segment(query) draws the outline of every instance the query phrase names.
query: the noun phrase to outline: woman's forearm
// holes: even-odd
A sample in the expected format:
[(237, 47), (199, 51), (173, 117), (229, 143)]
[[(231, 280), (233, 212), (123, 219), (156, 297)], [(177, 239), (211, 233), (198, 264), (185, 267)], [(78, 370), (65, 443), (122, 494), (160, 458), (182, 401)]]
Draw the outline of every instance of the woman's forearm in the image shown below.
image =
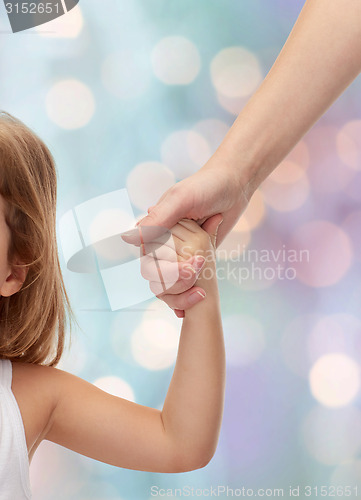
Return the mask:
[[(208, 280), (204, 277), (199, 280), (199, 285), (206, 290), (207, 295), (204, 300), (186, 312), (183, 322), (176, 365), (162, 411), (162, 417), (165, 430), (176, 445), (180, 463), (184, 458), (188, 468), (197, 468), (206, 465), (213, 455), (217, 444), (223, 411), (225, 380), (225, 354), (217, 286), (215, 278)], [(209, 271), (216, 272), (214, 267)]]
[(251, 196), (258, 186), (280, 162), (361, 71), (361, 0), (307, 0), (293, 29), (277, 59), (261, 86), (251, 98), (235, 121), (216, 154), (240, 171), (241, 183), (246, 195)]

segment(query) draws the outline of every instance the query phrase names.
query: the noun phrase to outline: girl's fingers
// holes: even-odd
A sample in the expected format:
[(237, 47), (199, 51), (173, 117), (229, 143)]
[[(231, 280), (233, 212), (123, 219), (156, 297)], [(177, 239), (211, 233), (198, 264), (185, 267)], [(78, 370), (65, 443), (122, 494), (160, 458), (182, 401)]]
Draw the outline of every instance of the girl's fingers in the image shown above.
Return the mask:
[(205, 298), (205, 294), (204, 290), (200, 287), (196, 286), (178, 295), (167, 294), (163, 294), (160, 298), (170, 307), (175, 310), (179, 310), (183, 311), (189, 309), (194, 305), (200, 302)]
[(145, 243), (143, 247), (144, 249), (144, 253), (147, 257), (155, 259), (156, 258), (160, 260), (165, 260), (171, 262), (176, 262), (180, 259), (176, 251), (175, 246), (174, 248), (170, 246), (157, 243)]
[(179, 280), (184, 280), (188, 283), (193, 283), (197, 277), (197, 272), (191, 264), (186, 262), (171, 262), (163, 260), (154, 259), (148, 256), (144, 256), (141, 260), (141, 273), (143, 277), (149, 281), (154, 281), (162, 283), (169, 289), (171, 287)]
[(177, 261), (187, 260), (191, 258), (193, 254), (191, 247), (188, 241), (184, 241), (178, 237), (178, 235), (173, 234), (166, 242), (160, 241), (155, 240), (149, 243), (145, 243), (142, 247), (142, 251), (141, 255), (147, 255), (160, 259), (168, 260), (172, 262)]
[[(182, 219), (177, 223), (180, 225), (184, 227), (188, 230), (194, 233), (198, 232), (200, 227), (198, 222), (188, 219)], [(173, 228), (170, 230), (173, 231)]]
[[(195, 232), (201, 230), (196, 222), (190, 220), (182, 219), (179, 223), (174, 226), (171, 231), (161, 228), (148, 226), (142, 227), (138, 227), (127, 232), (121, 234), (121, 238), (127, 243), (140, 247), (142, 255), (154, 253), (158, 256), (157, 251), (163, 252), (157, 257), (166, 260), (174, 260), (170, 253), (166, 254), (168, 248), (175, 251), (178, 255), (184, 259), (189, 258), (188, 242), (192, 240)], [(160, 247), (164, 247), (163, 251)]]
[[(191, 225), (187, 223), (183, 219), (182, 225), (180, 222), (178, 223), (174, 226), (170, 230), (173, 237), (175, 236), (184, 242), (186, 242), (190, 240), (190, 239), (193, 235), (195, 231), (193, 225), (193, 230), (190, 229)], [(191, 221), (186, 221), (189, 222), (193, 222)]]
[(195, 283), (199, 275), (189, 271), (186, 266), (183, 270), (181, 270), (179, 275), (178, 280), (171, 282), (166, 282), (158, 279), (153, 281), (150, 280), (149, 286), (151, 290), (155, 295), (159, 297), (163, 294), (167, 294), (178, 295), (190, 289)]

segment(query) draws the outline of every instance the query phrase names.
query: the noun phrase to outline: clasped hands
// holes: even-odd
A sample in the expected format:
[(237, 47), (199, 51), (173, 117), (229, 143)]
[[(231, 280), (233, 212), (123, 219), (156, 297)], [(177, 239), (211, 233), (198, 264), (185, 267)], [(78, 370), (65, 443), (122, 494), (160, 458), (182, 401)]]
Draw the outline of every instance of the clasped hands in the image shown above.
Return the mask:
[[(140, 248), (141, 275), (149, 282), (149, 286), (154, 295), (163, 300), (172, 308), (178, 317), (184, 317), (184, 310), (203, 300), (206, 295), (205, 287), (197, 285), (201, 272), (207, 267), (211, 278), (215, 272), (215, 260), (216, 236), (218, 227), (222, 221), (222, 215), (217, 214), (208, 219), (203, 228), (195, 221), (188, 219), (182, 219), (169, 230), (159, 226), (143, 226), (139, 225), (134, 229), (122, 235), (122, 239)], [(191, 292), (186, 298), (181, 294), (191, 288)]]

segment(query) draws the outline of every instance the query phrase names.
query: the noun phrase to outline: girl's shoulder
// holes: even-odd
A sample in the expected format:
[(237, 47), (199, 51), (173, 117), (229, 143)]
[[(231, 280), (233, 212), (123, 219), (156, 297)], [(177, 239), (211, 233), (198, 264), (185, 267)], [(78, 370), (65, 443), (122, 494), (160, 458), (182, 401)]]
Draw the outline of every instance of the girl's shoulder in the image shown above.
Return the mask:
[(58, 370), (56, 368), (20, 362), (12, 362), (12, 391), (19, 407), (23, 422), (29, 457), (30, 460), (46, 433), (51, 421), (51, 415), (56, 403), (56, 391), (55, 391), (57, 375)]

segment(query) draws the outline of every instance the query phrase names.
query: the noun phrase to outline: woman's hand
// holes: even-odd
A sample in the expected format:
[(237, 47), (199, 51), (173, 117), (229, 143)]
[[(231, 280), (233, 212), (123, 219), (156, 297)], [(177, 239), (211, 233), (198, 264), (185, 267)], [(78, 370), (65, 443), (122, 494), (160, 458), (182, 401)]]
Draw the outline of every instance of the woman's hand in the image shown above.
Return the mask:
[[(137, 224), (138, 228), (121, 235), (126, 242), (141, 246), (139, 228), (143, 228), (143, 242), (150, 242), (153, 228), (172, 228), (180, 219), (193, 219), (208, 233), (213, 230), (212, 216), (216, 214), (222, 214), (223, 221), (218, 230), (215, 244), (217, 247), (235, 224), (247, 206), (248, 200), (252, 193), (248, 185), (242, 182), (242, 175), (237, 167), (228, 163), (223, 155), (222, 151), (218, 150), (207, 163), (194, 175), (176, 184), (166, 191), (155, 206), (150, 208), (148, 215)], [(150, 280), (152, 290), (175, 311), (178, 317), (183, 317), (186, 310), (202, 299), (198, 292), (204, 293), (201, 289), (194, 286), (202, 266), (202, 260), (190, 256), (186, 259), (181, 256), (177, 264), (168, 256), (173, 265), (167, 266), (168, 282), (160, 274), (142, 274), (145, 278)], [(151, 263), (152, 254), (149, 250), (147, 263), (150, 268), (156, 268), (156, 262)], [(176, 284), (172, 279), (176, 275)], [(171, 281), (173, 286), (168, 286)]]
[(239, 164), (232, 164), (220, 148), (201, 169), (193, 175), (179, 182), (166, 191), (158, 201), (156, 205), (150, 208), (148, 215), (139, 221), (137, 225), (146, 226), (158, 226), (170, 228), (182, 219), (193, 219), (201, 225), (213, 215), (222, 213), (223, 222), (218, 232), (216, 245), (218, 246), (236, 223), (246, 207), (253, 192), (243, 178)]

